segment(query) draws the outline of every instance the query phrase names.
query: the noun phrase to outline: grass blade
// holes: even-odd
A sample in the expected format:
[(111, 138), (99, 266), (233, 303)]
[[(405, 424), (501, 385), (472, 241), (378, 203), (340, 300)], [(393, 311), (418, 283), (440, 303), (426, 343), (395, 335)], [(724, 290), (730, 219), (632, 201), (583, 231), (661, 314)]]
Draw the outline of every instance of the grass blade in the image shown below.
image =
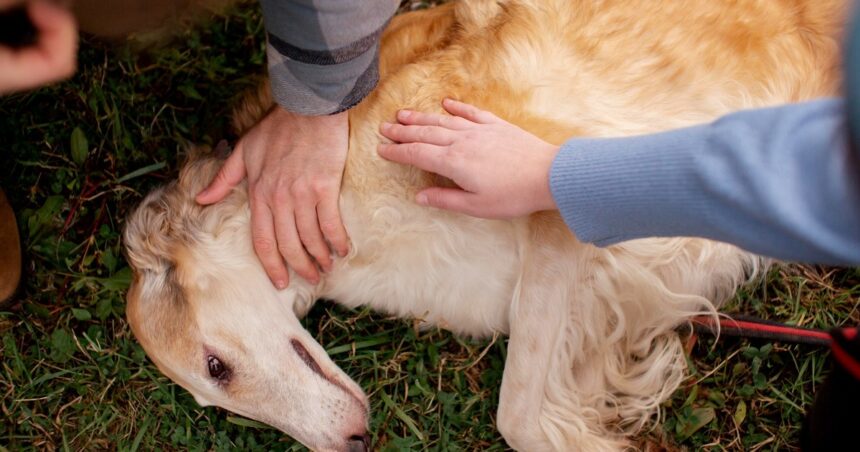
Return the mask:
[(138, 169), (131, 172), (123, 176), (116, 180), (117, 184), (123, 183), (127, 181), (146, 174), (163, 169), (166, 165), (166, 161), (161, 161)]
[(402, 420), (406, 424), (409, 429), (420, 441), (424, 442), (425, 440), (424, 436), (412, 419), (401, 409), (394, 402), (385, 392), (380, 391), (378, 394), (386, 406), (394, 412), (395, 416)]

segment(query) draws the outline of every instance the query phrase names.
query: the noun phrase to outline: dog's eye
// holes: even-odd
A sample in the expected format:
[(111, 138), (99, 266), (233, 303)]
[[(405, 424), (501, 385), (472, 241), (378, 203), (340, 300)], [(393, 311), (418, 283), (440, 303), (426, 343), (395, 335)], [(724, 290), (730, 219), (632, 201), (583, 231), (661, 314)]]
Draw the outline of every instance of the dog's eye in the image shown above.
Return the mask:
[(223, 381), (227, 379), (229, 375), (229, 371), (225, 365), (215, 356), (209, 355), (207, 359), (208, 369), (210, 376), (216, 380)]

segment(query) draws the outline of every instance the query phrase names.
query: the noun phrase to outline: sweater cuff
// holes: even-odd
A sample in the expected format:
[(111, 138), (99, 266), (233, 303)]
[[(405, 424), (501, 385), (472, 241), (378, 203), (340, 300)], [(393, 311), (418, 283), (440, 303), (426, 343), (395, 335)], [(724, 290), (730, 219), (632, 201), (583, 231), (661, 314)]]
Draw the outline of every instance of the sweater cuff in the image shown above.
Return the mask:
[(690, 216), (698, 216), (699, 221), (707, 221), (701, 201), (696, 199), (694, 187), (699, 185), (691, 168), (696, 165), (693, 156), (704, 147), (707, 126), (703, 125), (650, 135), (618, 138), (575, 138), (563, 144), (550, 169), (550, 189), (564, 220), (580, 241), (606, 246), (627, 240), (651, 236), (683, 235), (684, 231), (689, 230)]
[(338, 113), (353, 107), (366, 97), (375, 87), (379, 79), (378, 66), (378, 43), (362, 54), (347, 61), (335, 64), (316, 64), (292, 59), (284, 55), (270, 43), (267, 46), (267, 53), (271, 86), (274, 100), (283, 108), (294, 113), (307, 116), (318, 116)]

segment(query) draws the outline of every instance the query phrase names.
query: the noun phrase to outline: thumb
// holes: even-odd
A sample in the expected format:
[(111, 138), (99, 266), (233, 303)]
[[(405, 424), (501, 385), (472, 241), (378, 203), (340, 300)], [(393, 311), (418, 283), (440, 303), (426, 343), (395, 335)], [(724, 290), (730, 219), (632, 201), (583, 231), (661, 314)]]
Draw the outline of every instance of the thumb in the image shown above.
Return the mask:
[(445, 210), (453, 211), (470, 215), (475, 215), (474, 195), (463, 190), (452, 188), (433, 187), (420, 191), (416, 196), (416, 202), (421, 205), (433, 207)]
[(243, 180), (246, 174), (246, 170), (243, 156), (242, 143), (239, 142), (233, 152), (226, 160), (208, 187), (199, 193), (196, 197), (197, 203), (204, 205), (216, 203), (225, 198), (235, 186)]

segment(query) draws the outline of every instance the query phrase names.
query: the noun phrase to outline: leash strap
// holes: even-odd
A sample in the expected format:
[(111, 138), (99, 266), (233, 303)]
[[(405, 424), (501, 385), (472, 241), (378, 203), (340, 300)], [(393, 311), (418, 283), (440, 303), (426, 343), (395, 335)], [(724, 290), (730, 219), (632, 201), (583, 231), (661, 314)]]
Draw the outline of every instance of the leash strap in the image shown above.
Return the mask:
[(692, 320), (693, 329), (698, 333), (704, 333), (714, 335), (718, 334), (739, 337), (758, 338), (774, 341), (821, 346), (827, 346), (831, 349), (833, 358), (844, 370), (856, 380), (860, 382), (860, 339), (858, 339), (858, 328), (838, 328), (827, 332), (823, 330), (793, 326), (747, 316), (739, 315), (731, 317), (696, 316)]
[(692, 319), (693, 328), (697, 333), (717, 334), (737, 337), (760, 338), (774, 341), (805, 344), (811, 345), (826, 346), (831, 343), (831, 336), (827, 331), (815, 329), (792, 326), (748, 316), (737, 315), (730, 317), (720, 317), (716, 319), (711, 316), (699, 316)]

